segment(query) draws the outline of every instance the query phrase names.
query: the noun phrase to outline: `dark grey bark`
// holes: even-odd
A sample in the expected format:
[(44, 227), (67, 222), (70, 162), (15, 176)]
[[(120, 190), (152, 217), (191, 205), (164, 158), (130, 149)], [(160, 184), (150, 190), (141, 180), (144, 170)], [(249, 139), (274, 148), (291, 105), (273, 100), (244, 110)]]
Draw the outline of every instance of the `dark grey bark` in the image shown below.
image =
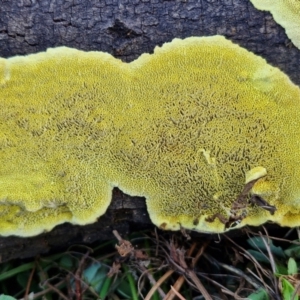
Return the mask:
[(176, 37), (181, 38), (192, 36), (207, 36), (221, 34), (251, 51), (264, 57), (268, 62), (284, 71), (296, 84), (300, 84), (299, 66), (300, 62), (300, 51), (290, 43), (283, 28), (274, 22), (273, 18), (269, 13), (256, 10), (248, 0), (173, 0), (166, 1), (158, 0), (19, 0), (0, 0), (0, 57), (7, 57), (43, 51), (50, 47), (55, 47), (63, 45), (84, 50), (98, 50), (105, 51), (127, 62), (133, 60), (143, 53), (153, 51), (155, 46), (171, 40)]
[[(99, 50), (108, 52), (126, 62), (132, 61), (145, 52), (152, 52), (155, 46), (170, 41), (175, 37), (182, 38), (193, 36), (207, 36), (221, 34), (236, 43), (265, 58), (269, 63), (285, 72), (296, 84), (300, 85), (300, 50), (295, 47), (287, 37), (283, 28), (274, 22), (273, 18), (269, 13), (256, 10), (248, 0), (184, 0), (180, 1), (146, 0), (23, 0), (16, 1), (7, 0), (0, 0), (0, 57), (10, 57), (16, 55), (21, 55), (43, 51), (50, 47), (67, 46), (85, 50)], [(67, 225), (62, 225), (50, 232), (36, 237), (27, 239), (12, 237), (0, 238), (0, 252), (3, 260), (19, 257), (27, 257), (46, 252), (53, 247), (66, 246), (72, 243), (85, 242), (90, 242), (111, 237), (111, 230), (116, 229), (123, 233), (129, 231), (132, 224), (144, 225), (150, 223), (143, 199), (124, 196), (119, 192), (114, 194), (112, 204), (105, 216), (101, 217), (97, 223), (83, 227)]]
[(58, 251), (64, 249), (73, 244), (81, 244), (79, 243), (89, 244), (97, 241), (101, 241), (113, 238), (112, 230), (117, 230), (123, 236), (134, 230), (142, 230), (152, 226), (147, 212), (144, 198), (127, 196), (117, 189), (114, 189), (112, 198), (113, 200), (105, 215), (100, 218), (96, 223), (84, 226), (76, 226), (69, 224), (63, 224), (56, 227), (50, 232), (33, 237), (27, 238), (22, 238), (13, 236), (7, 237), (0, 237), (0, 263), (11, 259), (31, 257), (40, 254), (46, 253), (50, 250)]

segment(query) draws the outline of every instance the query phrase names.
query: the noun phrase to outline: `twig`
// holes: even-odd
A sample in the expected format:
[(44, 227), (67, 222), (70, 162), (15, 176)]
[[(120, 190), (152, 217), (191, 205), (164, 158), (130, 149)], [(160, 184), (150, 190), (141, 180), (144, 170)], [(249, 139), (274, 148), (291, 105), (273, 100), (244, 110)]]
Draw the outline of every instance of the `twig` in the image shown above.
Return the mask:
[[(230, 238), (226, 235), (223, 236), (227, 239), (239, 249), (243, 251), (242, 252), (241, 254), (249, 260), (253, 262), (255, 268), (260, 277), (260, 280), (264, 287), (268, 290), (271, 288), (266, 286), (264, 281), (259, 271), (260, 268), (261, 270), (265, 276), (267, 276), (269, 275), (261, 266), (253, 256), (247, 251), (242, 247), (237, 244)], [(253, 275), (254, 275), (253, 272), (251, 272), (252, 274)], [(258, 284), (256, 283), (255, 283), (256, 285)], [(249, 270), (248, 271), (252, 271), (250, 270)], [(247, 280), (245, 277), (244, 278)], [(251, 284), (250, 281), (249, 283)], [(257, 277), (256, 275), (255, 277)], [(260, 285), (259, 287), (261, 287)]]
[(27, 282), (26, 289), (25, 293), (24, 298), (26, 300), (28, 299), (29, 291), (32, 281), (34, 273), (36, 269), (36, 262), (35, 260), (35, 264), (31, 271), (30, 275)]
[[(150, 272), (151, 271), (147, 269), (141, 265), (139, 265), (139, 268), (143, 271), (140, 277), (139, 276), (138, 285), (138, 290), (139, 294), (141, 294), (140, 289), (140, 282), (141, 278), (145, 275), (147, 275), (149, 281), (152, 285), (152, 286), (156, 285), (157, 282), (156, 281)], [(162, 299), (166, 296), (163, 290), (162, 290), (158, 285), (157, 290), (160, 295)]]
[(120, 244), (122, 242), (123, 240), (123, 239), (120, 235), (117, 230), (113, 230), (112, 232)]
[[(174, 289), (179, 292), (179, 291), (181, 287), (185, 281), (185, 279), (183, 275), (180, 275), (176, 281), (173, 287), (173, 289)], [(171, 288), (168, 293), (164, 299), (165, 300), (171, 300), (175, 298), (176, 294)]]
[(243, 278), (256, 289), (258, 289), (262, 286), (253, 281), (249, 276), (248, 277), (245, 273), (238, 269), (230, 265), (224, 264), (225, 263), (218, 262), (219, 265), (225, 269)]
[(187, 300), (174, 288), (171, 284), (171, 289), (179, 299), (183, 300)]
[[(34, 293), (33, 297), (30, 299), (35, 299), (39, 298), (48, 293), (54, 290), (52, 289), (54, 288), (50, 287), (49, 288), (37, 293)], [(60, 286), (66, 282), (66, 279), (64, 279), (58, 283), (54, 285), (55, 288), (59, 288)], [(21, 300), (26, 300), (26, 298), (20, 298), (22, 299), (18, 299)], [(68, 300), (70, 300), (69, 298)]]
[(278, 281), (275, 275), (276, 273), (276, 268), (274, 258), (269, 245), (270, 241), (267, 230), (266, 230), (264, 226), (262, 226), (266, 234), (266, 238), (268, 239), (268, 242), (266, 241), (261, 232), (259, 232), (265, 246), (267, 250), (269, 256), (270, 262), (272, 268), (273, 286), (274, 286), (276, 295), (279, 295), (278, 286)]
[[(268, 294), (273, 294), (275, 300), (276, 299), (277, 299), (278, 294), (269, 286), (266, 284), (261, 275), (259, 271), (260, 269), (264, 276), (265, 276), (269, 278), (270, 276), (270, 272), (267, 272), (258, 262), (250, 253), (243, 248), (238, 245), (232, 240), (228, 237), (229, 236), (224, 235), (228, 240), (232, 242), (235, 246), (243, 251), (242, 254), (245, 257), (249, 260), (253, 262), (255, 268), (261, 279), (262, 280), (260, 280), (265, 289), (270, 293)], [(258, 248), (258, 249), (260, 252), (262, 251)], [(248, 233), (247, 231), (248, 236), (250, 237)], [(251, 274), (253, 275), (252, 271)], [(276, 289), (277, 291), (277, 286)], [(263, 252), (262, 254), (264, 254)]]
[[(195, 273), (195, 272), (189, 269), (188, 268), (187, 272), (189, 276), (193, 281), (206, 300), (212, 300), (212, 299), (205, 288), (202, 284), (200, 280)], [(209, 242), (207, 241), (199, 250), (194, 259), (192, 263), (192, 267), (194, 267), (197, 262), (202, 255), (207, 246), (208, 246)]]
[(161, 284), (170, 276), (174, 273), (174, 270), (168, 270), (156, 283), (150, 290), (146, 296), (144, 300), (151, 300), (151, 298), (154, 293)]
[(159, 243), (159, 239), (157, 231), (157, 230), (156, 226), (154, 231), (155, 233), (156, 242), (156, 246), (155, 257), (159, 256), (158, 255)]
[[(295, 245), (300, 245), (300, 242), (297, 242), (293, 240), (290, 240), (286, 239), (288, 234), (290, 234), (292, 230), (296, 229), (297, 230), (298, 238), (299, 241), (300, 237), (300, 233), (298, 233), (299, 227), (295, 227), (297, 228), (293, 228), (287, 232), (283, 238), (276, 237), (274, 236), (270, 236), (269, 234), (269, 238), (273, 240), (276, 240), (284, 242)], [(260, 234), (252, 231), (251, 230), (247, 228), (247, 234), (250, 233), (254, 236), (260, 236)]]
[(206, 241), (199, 250), (196, 255), (192, 262), (192, 267), (195, 267), (196, 264), (204, 252), (206, 248), (210, 242), (211, 241)]
[(203, 296), (205, 300), (213, 300), (212, 298), (207, 291), (200, 280), (197, 276), (192, 270), (188, 269), (186, 272), (186, 274), (190, 277), (197, 287), (199, 291), (200, 291)]
[[(264, 236), (263, 236), (261, 232), (259, 232), (261, 239), (263, 242), (268, 253), (270, 264), (272, 269), (272, 273), (275, 274), (276, 272), (276, 268), (273, 255), (272, 256), (271, 250), (269, 244), (270, 244), (270, 240), (266, 230), (264, 226), (262, 226), (266, 233), (266, 237)], [(267, 238), (267, 242), (266, 240)]]
[(63, 294), (56, 286), (51, 284), (48, 282), (47, 282), (44, 284), (50, 288), (50, 291), (53, 291), (57, 293), (62, 299), (67, 300), (71, 300)]
[[(179, 292), (179, 291), (181, 287), (185, 281), (185, 279), (183, 275), (180, 275), (176, 281), (173, 287), (173, 289), (174, 289)], [(172, 300), (177, 295), (173, 292), (172, 288), (168, 293), (164, 299), (165, 300)], [(191, 256), (197, 244), (195, 243), (193, 243), (189, 250), (188, 249), (187, 256)]]
[(216, 286), (220, 288), (222, 292), (230, 295), (235, 294), (229, 290), (229, 289), (222, 285), (218, 282), (210, 278), (211, 274), (209, 274), (209, 277), (202, 274), (200, 276), (204, 278), (208, 281), (209, 281)]
[(89, 249), (83, 257), (82, 257), (80, 261), (77, 269), (75, 273), (74, 280), (75, 278), (75, 290), (76, 298), (77, 300), (81, 300), (82, 298), (83, 293), (82, 290), (82, 284), (81, 286), (82, 280), (82, 270), (83, 270), (86, 259), (89, 255), (90, 253)]
[(233, 299), (238, 300), (244, 300), (249, 298), (243, 298), (237, 295), (235, 295), (237, 294), (229, 290), (225, 289), (221, 289), (222, 292), (233, 297)]
[[(179, 251), (179, 260), (181, 263), (181, 265), (177, 265), (174, 261), (173, 264), (179, 269), (180, 269), (191, 279), (198, 289), (202, 294), (204, 296), (205, 300), (212, 300), (211, 296), (209, 294), (193, 270), (189, 269), (184, 260), (181, 256), (183, 256), (181, 251), (180, 253)], [(199, 250), (195, 258), (192, 263), (193, 268), (204, 251), (207, 246), (209, 242), (206, 242)], [(196, 243), (193, 243), (187, 254), (187, 256), (191, 256), (194, 250), (197, 245)], [(165, 300), (169, 300), (173, 299), (175, 295), (174, 295), (172, 291), (170, 291), (167, 295), (165, 299)], [(184, 280), (179, 277), (178, 280), (181, 288), (181, 286)], [(174, 286), (175, 289), (175, 286), (177, 282), (176, 282)]]

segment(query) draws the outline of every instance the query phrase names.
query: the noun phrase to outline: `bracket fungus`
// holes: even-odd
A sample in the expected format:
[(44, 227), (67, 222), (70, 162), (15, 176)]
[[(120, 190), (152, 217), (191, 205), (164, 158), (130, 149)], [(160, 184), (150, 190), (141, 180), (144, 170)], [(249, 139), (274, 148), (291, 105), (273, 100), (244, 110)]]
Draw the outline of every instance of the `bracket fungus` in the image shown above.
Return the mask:
[(31, 236), (53, 228), (59, 223), (87, 224), (96, 221), (106, 210), (111, 200), (113, 186), (131, 195), (145, 196), (149, 213), (153, 223), (165, 229), (177, 230), (181, 227), (200, 231), (217, 233), (249, 224), (258, 225), (270, 220), (285, 226), (300, 225), (300, 169), (298, 165), (300, 144), (300, 90), (280, 70), (269, 65), (264, 60), (220, 36), (176, 39), (155, 49), (154, 54), (144, 54), (131, 63), (124, 63), (103, 52), (88, 52), (62, 47), (31, 55), (0, 60), (1, 71), (0, 86), (0, 235)]
[(300, 0), (250, 0), (255, 7), (260, 10), (265, 10), (271, 12), (276, 22), (282, 26), (285, 30), (287, 35), (292, 41), (296, 47), (300, 49)]

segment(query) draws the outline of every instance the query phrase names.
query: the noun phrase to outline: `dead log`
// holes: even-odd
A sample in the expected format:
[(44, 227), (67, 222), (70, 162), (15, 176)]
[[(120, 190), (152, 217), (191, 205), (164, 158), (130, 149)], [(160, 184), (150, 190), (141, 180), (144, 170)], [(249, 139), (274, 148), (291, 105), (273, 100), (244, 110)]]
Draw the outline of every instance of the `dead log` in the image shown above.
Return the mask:
[[(269, 63), (285, 72), (296, 84), (300, 85), (300, 50), (295, 47), (287, 37), (283, 28), (274, 22), (273, 18), (269, 13), (256, 10), (248, 0), (184, 0), (180, 1), (146, 0), (142, 1), (136, 0), (86, 0), (82, 1), (76, 0), (28, 0), (14, 1), (0, 0), (0, 57), (8, 57), (39, 52), (51, 47), (66, 46), (84, 50), (94, 50), (105, 51), (124, 61), (129, 62), (135, 59), (144, 52), (152, 52), (155, 46), (170, 41), (175, 37), (182, 38), (193, 36), (208, 36), (220, 34), (247, 49), (265, 58)], [(81, 227), (68, 224), (60, 225), (52, 231), (32, 238), (0, 237), (0, 252), (2, 261), (17, 258), (30, 257), (40, 253), (44, 253), (54, 248), (64, 247), (76, 243), (90, 243), (96, 240), (102, 240), (112, 237), (112, 230), (116, 228), (122, 236), (134, 228), (139, 229), (151, 226), (144, 199), (126, 196), (116, 189), (113, 194), (113, 200), (106, 214), (100, 218), (97, 223)]]

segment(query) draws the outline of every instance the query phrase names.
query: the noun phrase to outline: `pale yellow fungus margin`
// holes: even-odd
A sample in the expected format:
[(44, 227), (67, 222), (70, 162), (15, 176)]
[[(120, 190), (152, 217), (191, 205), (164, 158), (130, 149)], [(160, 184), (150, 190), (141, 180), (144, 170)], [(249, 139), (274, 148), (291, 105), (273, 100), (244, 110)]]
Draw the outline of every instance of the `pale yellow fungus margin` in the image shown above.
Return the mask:
[[(264, 60), (220, 36), (198, 38), (176, 39), (155, 49), (154, 54), (144, 54), (131, 63), (124, 63), (103, 52), (86, 52), (62, 47), (31, 55), (0, 60), (0, 235), (32, 236), (51, 229), (59, 223), (87, 224), (94, 222), (104, 213), (110, 203), (113, 186), (131, 195), (145, 196), (150, 217), (157, 226), (166, 229), (177, 230), (181, 227), (206, 232), (222, 232), (248, 224), (258, 225), (270, 220), (285, 226), (300, 225), (300, 173), (299, 162), (300, 140), (300, 90), (279, 70), (267, 64)], [(252, 204), (234, 205), (243, 189), (246, 183), (257, 199)], [(277, 208), (274, 214), (261, 207), (258, 203)]]
[(300, 0), (250, 0), (255, 7), (260, 10), (265, 10), (270, 12), (273, 16), (276, 22), (282, 26), (285, 30), (288, 37), (289, 37), (296, 47), (300, 49)]

